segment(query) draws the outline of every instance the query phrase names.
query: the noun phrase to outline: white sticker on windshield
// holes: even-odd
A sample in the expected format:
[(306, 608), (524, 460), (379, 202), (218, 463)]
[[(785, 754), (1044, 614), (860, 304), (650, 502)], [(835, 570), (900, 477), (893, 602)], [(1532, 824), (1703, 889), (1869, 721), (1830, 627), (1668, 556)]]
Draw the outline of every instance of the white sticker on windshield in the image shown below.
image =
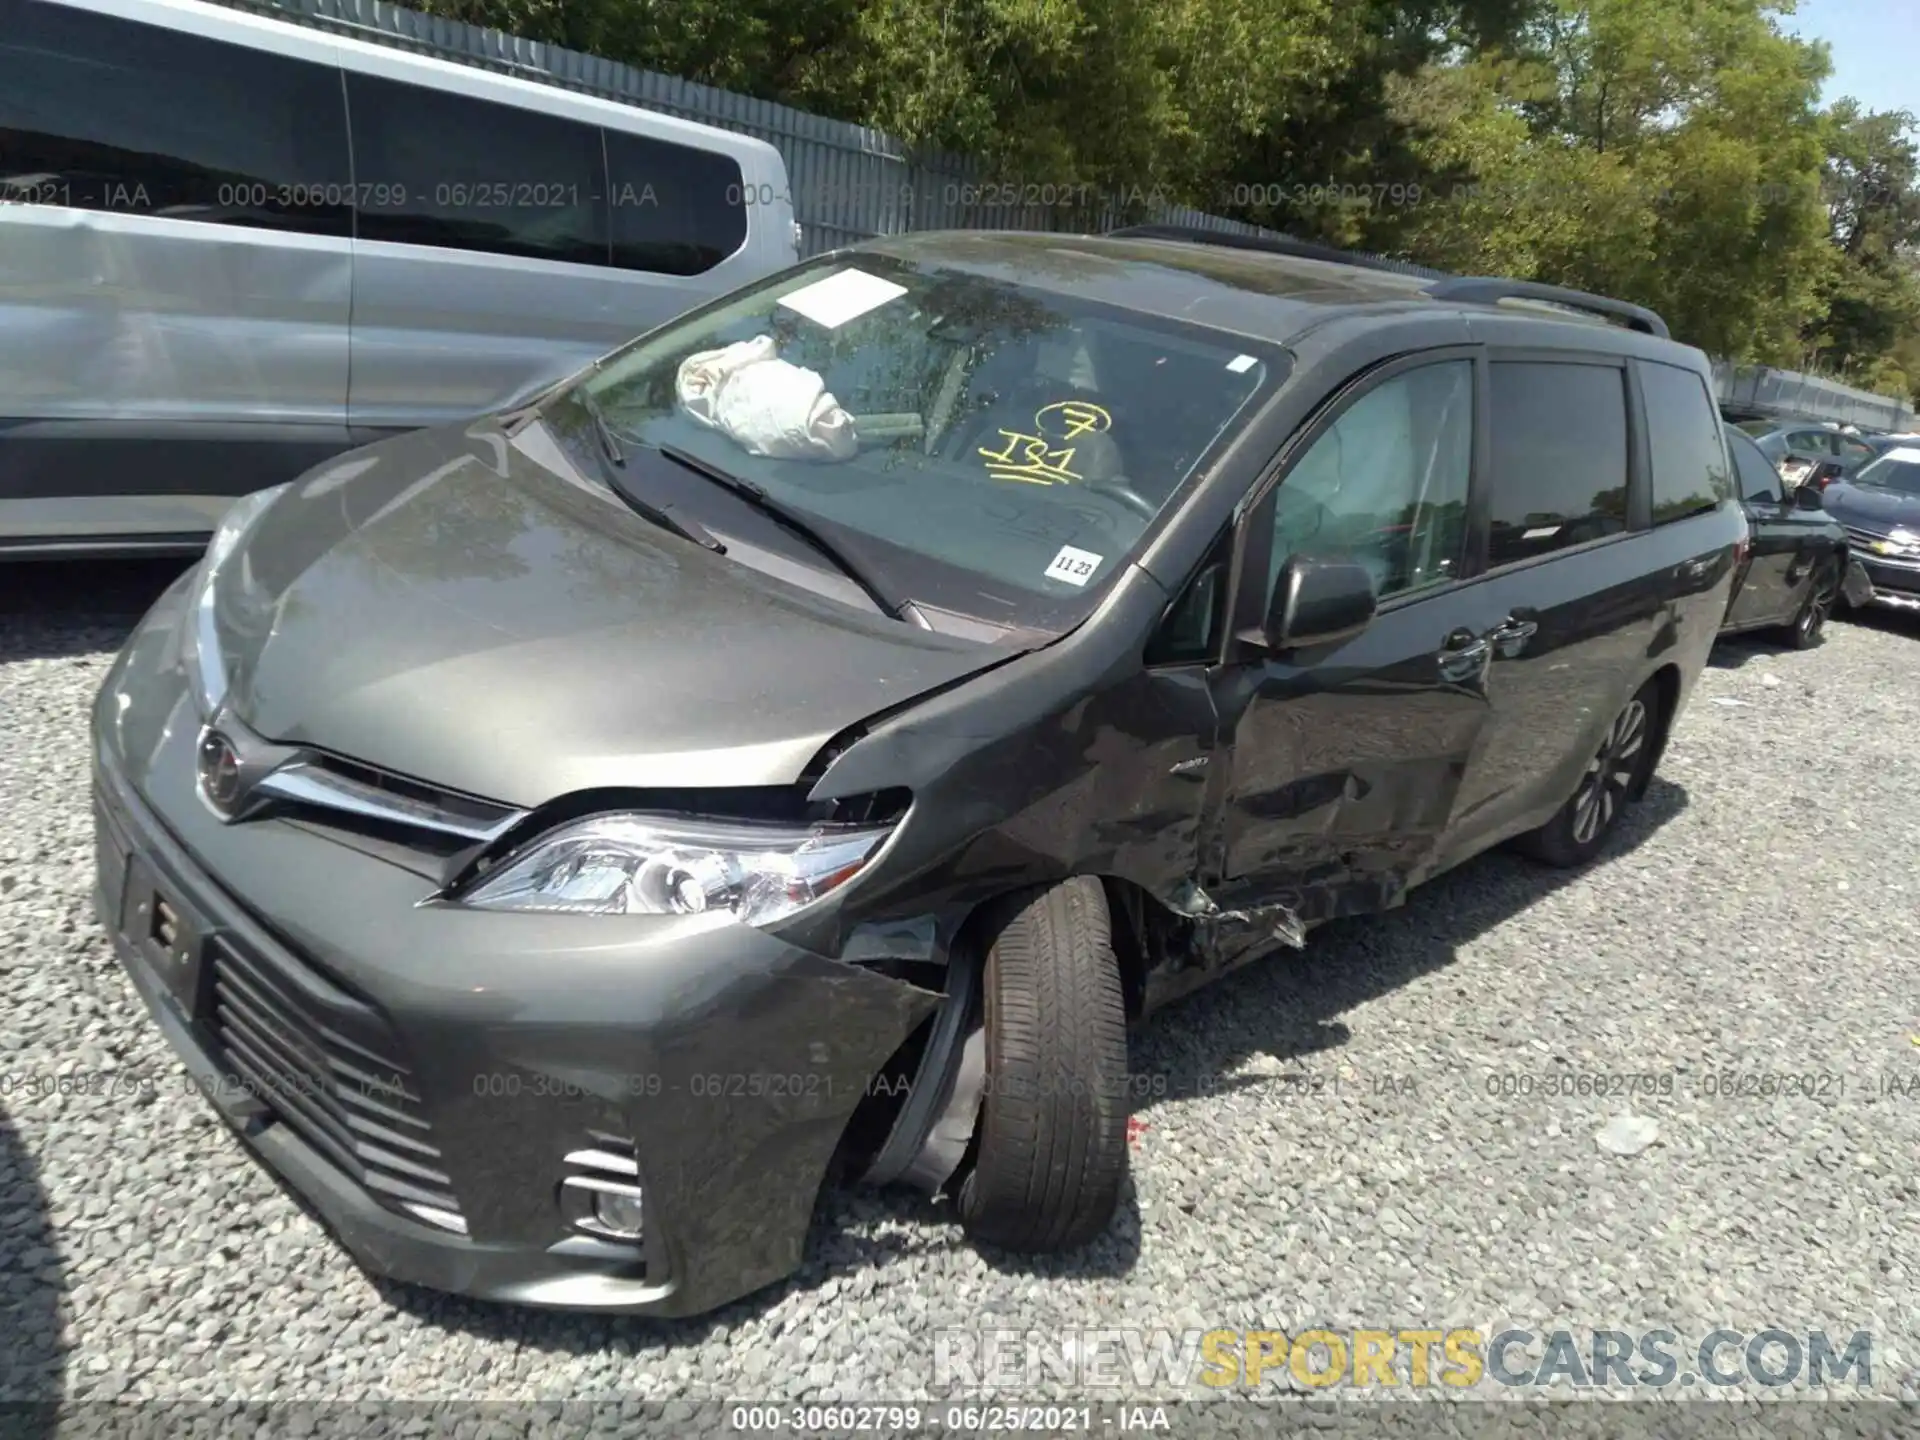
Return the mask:
[(855, 268), (848, 268), (782, 297), (777, 304), (795, 311), (829, 329), (835, 329), (905, 294), (905, 287)]
[(1058, 579), (1077, 586), (1085, 586), (1103, 560), (1104, 556), (1070, 546), (1062, 546), (1044, 573), (1047, 578)]
[(1563, 527), (1558, 525), (1532, 528), (1523, 531), (1522, 540), (1533, 540), (1545, 538), (1555, 535)]
[(1230, 373), (1244, 373), (1258, 363), (1256, 356), (1247, 354), (1240, 354), (1225, 367)]

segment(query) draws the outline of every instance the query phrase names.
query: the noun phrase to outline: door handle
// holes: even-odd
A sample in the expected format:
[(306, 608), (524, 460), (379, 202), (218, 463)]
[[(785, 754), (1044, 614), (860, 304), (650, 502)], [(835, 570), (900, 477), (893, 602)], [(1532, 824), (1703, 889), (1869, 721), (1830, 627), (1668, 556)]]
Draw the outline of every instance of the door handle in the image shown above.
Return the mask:
[(1462, 683), (1471, 680), (1481, 673), (1490, 655), (1491, 643), (1489, 639), (1462, 628), (1454, 630), (1446, 638), (1437, 654), (1438, 669), (1442, 678), (1452, 683)]

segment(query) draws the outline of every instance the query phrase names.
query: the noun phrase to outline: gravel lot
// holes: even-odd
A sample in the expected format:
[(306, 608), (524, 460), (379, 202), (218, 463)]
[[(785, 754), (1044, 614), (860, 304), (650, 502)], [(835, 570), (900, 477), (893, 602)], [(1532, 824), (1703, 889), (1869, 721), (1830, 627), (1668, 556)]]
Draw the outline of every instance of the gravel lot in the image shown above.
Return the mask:
[[(1097, 1251), (1051, 1267), (982, 1256), (939, 1211), (908, 1196), (844, 1194), (823, 1203), (805, 1271), (786, 1286), (692, 1323), (615, 1321), (487, 1307), (369, 1279), (250, 1161), (199, 1100), (0, 1095), (0, 1397), (887, 1398), (933, 1395), (933, 1331), (942, 1327), (1340, 1328), (1360, 1326), (1590, 1327), (1874, 1332), (1874, 1389), (1911, 1395), (1920, 1372), (1920, 1227), (1914, 1224), (1920, 1112), (1920, 624), (1877, 619), (1834, 625), (1823, 649), (1800, 656), (1761, 643), (1726, 646), (1677, 732), (1661, 775), (1605, 863), (1570, 880), (1500, 854), (1434, 883), (1393, 916), (1334, 927), (1161, 1015), (1134, 1043), (1141, 1083), (1167, 1093), (1139, 1109), (1134, 1201)], [(85, 711), (114, 647), (178, 566), (32, 566), (0, 571), (0, 978), (0, 1071), (22, 1078), (109, 1067), (179, 1083), (179, 1071), (93, 925)], [(1674, 1073), (1674, 1092), (1631, 1101), (1659, 1132), (1639, 1154), (1611, 1154), (1595, 1137), (1626, 1101), (1574, 1095), (1494, 1096), (1488, 1082), (1569, 1072)], [(1710, 1095), (1721, 1070), (1832, 1077), (1821, 1094)], [(1917, 1081), (1913, 1097), (1884, 1093), (1888, 1075)]]

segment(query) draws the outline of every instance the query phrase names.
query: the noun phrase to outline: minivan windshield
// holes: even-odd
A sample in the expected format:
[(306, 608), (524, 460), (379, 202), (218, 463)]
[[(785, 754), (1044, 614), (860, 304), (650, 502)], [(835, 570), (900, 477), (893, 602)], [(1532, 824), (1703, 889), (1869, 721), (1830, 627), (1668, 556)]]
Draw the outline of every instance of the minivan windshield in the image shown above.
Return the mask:
[(1908, 496), (1920, 496), (1920, 449), (1904, 449), (1892, 451), (1862, 467), (1852, 476), (1850, 483), (1858, 487), (1877, 489)]
[[(916, 605), (1020, 627), (1061, 628), (1082, 616), (1186, 481), (1287, 368), (1286, 352), (1242, 337), (1127, 310), (1074, 293), (1072, 259), (1058, 259), (1035, 284), (1028, 275), (854, 252), (809, 263), (657, 330), (601, 363), (580, 385), (627, 453), (697, 461), (758, 490)], [(644, 464), (610, 477), (618, 487), (642, 489)], [(702, 515), (719, 528), (727, 500)]]

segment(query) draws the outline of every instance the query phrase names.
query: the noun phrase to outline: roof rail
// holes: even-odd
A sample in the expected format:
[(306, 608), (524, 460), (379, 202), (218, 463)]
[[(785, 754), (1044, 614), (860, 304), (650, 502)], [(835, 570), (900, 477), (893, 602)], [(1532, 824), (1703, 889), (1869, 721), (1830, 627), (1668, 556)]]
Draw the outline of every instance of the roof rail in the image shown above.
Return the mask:
[(1652, 310), (1631, 303), (1572, 289), (1542, 283), (1493, 277), (1453, 277), (1438, 281), (1427, 290), (1434, 299), (1490, 304), (1507, 299), (1533, 300), (1623, 320), (1629, 328), (1663, 339), (1672, 338), (1665, 320)]
[(1420, 273), (1416, 267), (1374, 257), (1277, 235), (1250, 235), (1201, 227), (1166, 224), (1143, 224), (1121, 227), (1105, 232), (1108, 238), (1155, 239), (1219, 246), (1324, 261), (1392, 273)]
[(1384, 272), (1413, 275), (1431, 280), (1425, 293), (1437, 300), (1492, 304), (1505, 299), (1533, 300), (1621, 320), (1630, 328), (1663, 339), (1672, 338), (1665, 320), (1649, 308), (1587, 292), (1536, 282), (1497, 277), (1459, 276), (1407, 263), (1303, 241), (1285, 235), (1253, 235), (1175, 224), (1143, 224), (1117, 228), (1106, 233), (1113, 238), (1160, 239), (1219, 246), (1324, 261)]

